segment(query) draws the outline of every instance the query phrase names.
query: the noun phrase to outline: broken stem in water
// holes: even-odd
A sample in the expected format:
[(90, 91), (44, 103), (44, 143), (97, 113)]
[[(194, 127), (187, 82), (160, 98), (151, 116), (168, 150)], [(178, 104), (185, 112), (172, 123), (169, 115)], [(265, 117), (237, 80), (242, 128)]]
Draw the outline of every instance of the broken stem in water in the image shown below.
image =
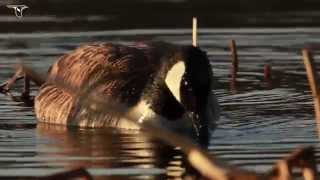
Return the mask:
[(232, 39), (230, 42), (230, 45), (229, 45), (231, 53), (232, 61), (232, 68), (231, 73), (232, 81), (236, 81), (238, 70), (239, 64), (237, 50), (236, 44), (235, 40)]

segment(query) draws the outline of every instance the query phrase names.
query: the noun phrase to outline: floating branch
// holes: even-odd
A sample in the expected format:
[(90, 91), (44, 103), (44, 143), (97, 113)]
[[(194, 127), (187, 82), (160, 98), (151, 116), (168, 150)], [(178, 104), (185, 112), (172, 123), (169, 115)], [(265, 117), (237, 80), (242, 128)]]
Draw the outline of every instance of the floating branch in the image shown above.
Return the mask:
[(192, 22), (192, 45), (195, 47), (197, 47), (197, 27), (198, 29), (197, 24), (197, 18), (195, 17), (193, 17)]

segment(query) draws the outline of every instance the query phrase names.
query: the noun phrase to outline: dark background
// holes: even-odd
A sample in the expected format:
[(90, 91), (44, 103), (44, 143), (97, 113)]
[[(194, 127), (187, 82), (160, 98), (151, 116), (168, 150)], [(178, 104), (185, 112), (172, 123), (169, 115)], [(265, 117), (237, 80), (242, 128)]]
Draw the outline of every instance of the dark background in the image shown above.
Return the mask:
[[(39, 16), (60, 18), (73, 17), (68, 23), (59, 21), (48, 22), (41, 21), (41, 27), (47, 30), (58, 30), (59, 28), (63, 30), (112, 29), (149, 28), (189, 28), (191, 25), (191, 18), (196, 15), (199, 20), (199, 25), (203, 27), (282, 27), (320, 26), (320, 0), (219, 0), (138, 0), (34, 0), (6, 1), (2, 0), (0, 8), (0, 14), (3, 16), (13, 16), (13, 10), (5, 7), (5, 4), (25, 4), (30, 7), (24, 14), (26, 18), (19, 20), (12, 19), (0, 21), (6, 27), (0, 31), (8, 31), (13, 29), (17, 31), (27, 30), (31, 31), (37, 29), (34, 27), (40, 25), (35, 22), (28, 21), (28, 17)], [(91, 20), (86, 16), (94, 16), (103, 17), (104, 20)], [(24, 23), (29, 26), (21, 29), (16, 26), (20, 23)]]

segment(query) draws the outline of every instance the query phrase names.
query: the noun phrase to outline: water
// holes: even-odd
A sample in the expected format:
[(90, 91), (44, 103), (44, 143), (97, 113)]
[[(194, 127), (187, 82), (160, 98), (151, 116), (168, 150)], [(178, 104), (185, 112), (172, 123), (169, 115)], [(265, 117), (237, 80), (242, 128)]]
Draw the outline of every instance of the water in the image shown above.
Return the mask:
[[(318, 139), (313, 112), (313, 105), (306, 77), (301, 55), (301, 48), (320, 45), (320, 28), (271, 28), (257, 29), (253, 28), (235, 29), (201, 29), (199, 37), (200, 47), (207, 51), (217, 82), (214, 90), (218, 97), (221, 106), (222, 114), (217, 128), (210, 139), (209, 152), (230, 163), (244, 168), (265, 171), (275, 162), (297, 147), (304, 145), (312, 145), (316, 147), (317, 156), (319, 151)], [(97, 177), (106, 178), (133, 178), (140, 179), (178, 177), (183, 173), (184, 169), (181, 152), (136, 132), (124, 131), (113, 129), (100, 130), (88, 129), (67, 129), (63, 127), (46, 125), (37, 125), (33, 109), (16, 102), (12, 102), (8, 97), (0, 95), (0, 176), (42, 176), (81, 166), (88, 168), (90, 173)], [(64, 32), (4, 34), (0, 34), (0, 81), (4, 81), (12, 75), (14, 65), (20, 62), (27, 64), (44, 73), (55, 60), (59, 56), (71, 50), (84, 43), (96, 41), (104, 41), (128, 44), (141, 40), (158, 40), (181, 44), (191, 44), (191, 33), (189, 29), (138, 29), (136, 30), (73, 32)], [(228, 44), (230, 39), (235, 39), (237, 43), (240, 62), (240, 69), (238, 81), (235, 86), (229, 83), (231, 62)], [(265, 82), (263, 75), (263, 66), (269, 63), (272, 67), (272, 83)], [(32, 94), (36, 94), (37, 87), (33, 87)]]

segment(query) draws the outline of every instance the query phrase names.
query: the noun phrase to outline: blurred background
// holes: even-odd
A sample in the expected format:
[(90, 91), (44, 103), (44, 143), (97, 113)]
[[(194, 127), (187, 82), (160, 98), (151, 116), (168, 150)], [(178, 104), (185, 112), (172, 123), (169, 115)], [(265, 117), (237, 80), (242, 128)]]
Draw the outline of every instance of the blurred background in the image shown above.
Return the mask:
[[(205, 27), (275, 27), (316, 26), (320, 25), (320, 1), (316, 0), (270, 0), (266, 1), (252, 0), (106, 0), (70, 0), (66, 1), (62, 0), (0, 0), (0, 32), (21, 31), (54, 30), (60, 29), (65, 31), (78, 30), (97, 30), (137, 28), (187, 28), (191, 26), (191, 16), (198, 16), (200, 26)], [(21, 20), (14, 17), (13, 10), (6, 7), (7, 4), (24, 4), (30, 7), (24, 13), (25, 17)], [(26, 24), (26, 26), (20, 27), (21, 23)]]

